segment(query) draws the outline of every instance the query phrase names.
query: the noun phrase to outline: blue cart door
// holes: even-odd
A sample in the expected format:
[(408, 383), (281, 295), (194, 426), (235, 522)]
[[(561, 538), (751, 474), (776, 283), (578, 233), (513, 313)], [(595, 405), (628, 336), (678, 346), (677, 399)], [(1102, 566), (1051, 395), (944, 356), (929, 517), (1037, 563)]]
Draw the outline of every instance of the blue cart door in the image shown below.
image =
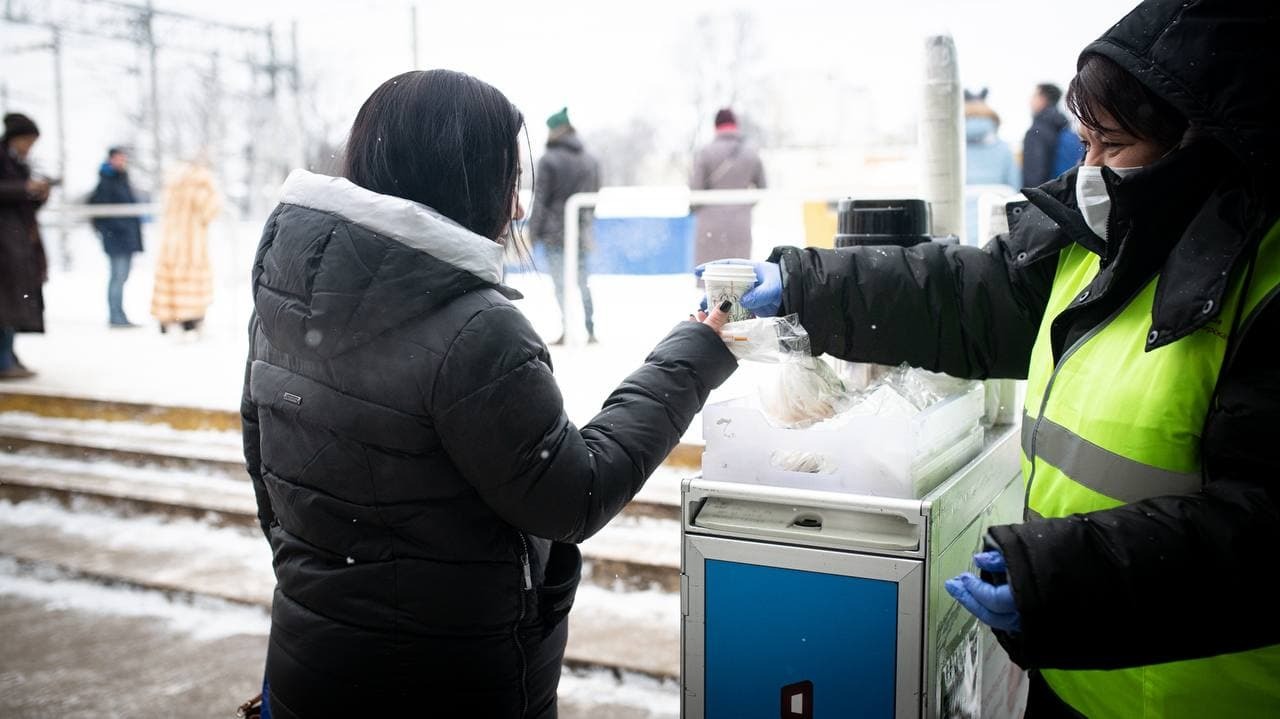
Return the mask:
[(705, 716), (709, 719), (802, 719), (894, 717), (898, 623), (898, 585), (894, 582), (708, 559), (705, 564)]

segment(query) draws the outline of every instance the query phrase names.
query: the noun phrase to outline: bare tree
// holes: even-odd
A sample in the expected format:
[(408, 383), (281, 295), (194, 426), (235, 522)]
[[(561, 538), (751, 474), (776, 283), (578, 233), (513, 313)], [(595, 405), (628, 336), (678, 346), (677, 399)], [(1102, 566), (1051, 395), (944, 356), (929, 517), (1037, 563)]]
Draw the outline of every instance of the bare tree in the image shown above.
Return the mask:
[(763, 50), (759, 36), (755, 15), (745, 10), (737, 10), (730, 13), (711, 13), (700, 15), (684, 38), (684, 66), (688, 68), (690, 107), (687, 151), (691, 154), (716, 110), (721, 107), (734, 107), (744, 130), (750, 133), (760, 142), (768, 142), (775, 129), (764, 124), (767, 120), (763, 111), (770, 93), (769, 78), (762, 65)]
[(227, 90), (223, 84), (219, 57), (215, 53), (204, 63), (191, 63), (172, 74), (163, 91), (167, 108), (162, 136), (166, 156), (189, 161), (202, 153), (215, 168), (220, 167), (225, 153), (224, 142), (227, 135), (225, 97)]
[(615, 128), (603, 128), (584, 133), (585, 144), (598, 159), (601, 167), (601, 183), (608, 185), (630, 185), (643, 184), (651, 174), (648, 167), (659, 154), (655, 152), (658, 139), (657, 128), (646, 118), (632, 117), (626, 126)]
[(352, 119), (348, 106), (327, 100), (322, 94), (322, 84), (315, 78), (303, 83), (300, 93), (305, 120), (308, 124), (308, 142), (303, 151), (307, 169), (317, 173), (335, 175), (340, 173), (343, 160), (342, 152)]

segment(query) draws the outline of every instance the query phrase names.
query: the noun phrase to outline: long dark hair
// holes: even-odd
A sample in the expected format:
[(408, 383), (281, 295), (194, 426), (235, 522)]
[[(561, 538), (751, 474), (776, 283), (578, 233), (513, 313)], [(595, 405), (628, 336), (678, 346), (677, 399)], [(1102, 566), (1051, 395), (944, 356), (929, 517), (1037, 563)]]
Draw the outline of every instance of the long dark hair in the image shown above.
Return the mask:
[(342, 175), (353, 183), (377, 193), (395, 196), (427, 205), (475, 233), (496, 240), (509, 231), (520, 164), (518, 137), (524, 122), (523, 114), (496, 88), (466, 74), (444, 70), (406, 72), (383, 83), (363, 104), (354, 122), (345, 149)]
[(1099, 118), (1099, 111), (1104, 111), (1112, 116), (1121, 129), (1138, 138), (1154, 142), (1163, 147), (1171, 149), (1180, 146), (1188, 136), (1189, 120), (1172, 105), (1152, 92), (1133, 75), (1109, 58), (1098, 54), (1089, 54), (1070, 83), (1066, 96), (1068, 109), (1088, 128), (1100, 132), (1106, 129)]

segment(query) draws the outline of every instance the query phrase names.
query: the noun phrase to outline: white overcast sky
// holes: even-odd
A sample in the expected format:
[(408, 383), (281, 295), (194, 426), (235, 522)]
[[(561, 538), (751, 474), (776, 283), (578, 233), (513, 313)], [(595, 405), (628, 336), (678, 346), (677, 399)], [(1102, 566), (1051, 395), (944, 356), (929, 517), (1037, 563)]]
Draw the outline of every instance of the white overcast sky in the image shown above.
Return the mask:
[[(637, 114), (661, 124), (687, 110), (687, 92), (682, 88), (690, 26), (700, 14), (744, 9), (755, 15), (762, 71), (785, 79), (804, 76), (833, 77), (846, 86), (865, 86), (874, 98), (877, 123), (888, 126), (910, 122), (919, 103), (923, 37), (946, 31), (955, 36), (964, 86), (991, 88), (991, 103), (1005, 120), (1000, 134), (1016, 144), (1028, 124), (1027, 100), (1035, 83), (1050, 80), (1064, 85), (1071, 77), (1079, 50), (1134, 6), (1125, 0), (926, 0), (763, 1), (651, 0), (624, 3), (595, 0), (499, 2), (492, 1), (326, 0), (154, 0), (157, 7), (252, 25), (275, 23), (281, 47), (286, 49), (289, 21), (298, 20), (303, 78), (320, 84), (327, 111), (347, 122), (366, 95), (384, 79), (411, 68), (410, 5), (417, 5), (420, 67), (445, 67), (467, 72), (498, 86), (526, 113), (535, 146), (542, 140), (542, 118), (566, 103), (579, 127), (621, 126)], [(131, 130), (113, 107), (141, 92), (141, 79), (117, 69), (140, 60), (126, 47), (71, 38), (67, 71), (70, 155), (79, 164), (96, 165), (98, 150)], [(35, 36), (0, 22), (0, 79), (8, 86), (10, 110), (27, 111), (41, 119), (53, 116), (47, 58), (36, 53), (13, 53)], [(837, 111), (859, 111), (812, 97), (788, 114), (797, 121)], [(817, 117), (827, 128), (844, 118)], [(73, 169), (72, 180), (91, 169)], [(41, 143), (46, 158), (53, 143)]]

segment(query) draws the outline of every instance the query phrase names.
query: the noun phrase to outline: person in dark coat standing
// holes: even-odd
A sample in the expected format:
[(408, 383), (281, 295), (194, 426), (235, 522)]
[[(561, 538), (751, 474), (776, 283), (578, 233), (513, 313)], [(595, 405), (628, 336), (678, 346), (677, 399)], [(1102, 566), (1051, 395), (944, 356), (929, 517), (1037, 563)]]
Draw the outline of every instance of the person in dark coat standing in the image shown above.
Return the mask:
[(40, 134), (36, 124), (25, 115), (14, 113), (3, 117), (4, 130), (0, 140), (0, 380), (29, 378), (35, 374), (20, 363), (13, 351), (15, 335), (20, 332), (44, 332), (42, 286), (47, 276), (47, 262), (35, 214), (48, 198), (50, 187), (49, 180), (33, 177), (26, 158)]
[[(715, 138), (697, 153), (689, 183), (691, 190), (762, 189), (766, 187), (763, 165), (756, 149), (748, 143), (739, 130), (736, 117), (731, 109), (725, 108), (718, 111), (714, 118)], [(752, 207), (748, 205), (703, 206), (695, 211), (695, 264), (701, 264), (718, 258), (750, 256), (752, 247)]]
[(1022, 179), (1025, 186), (1036, 187), (1058, 176), (1057, 167), (1057, 155), (1063, 132), (1070, 132), (1070, 122), (1058, 107), (1063, 92), (1057, 85), (1045, 83), (1037, 86), (1030, 101), (1033, 118), (1031, 125), (1023, 138)]
[[(533, 241), (543, 246), (564, 323), (565, 294), (564, 281), (564, 208), (569, 197), (580, 192), (595, 192), (599, 190), (599, 163), (585, 148), (568, 116), (566, 107), (547, 118), (549, 133), (545, 153), (537, 162), (532, 213), (529, 226)], [(585, 209), (579, 217), (578, 284), (582, 300), (589, 343), (595, 343), (593, 304), (588, 282), (587, 260), (591, 243), (591, 227), (593, 214)], [(561, 337), (552, 341), (552, 346), (563, 343), (563, 330)]]
[(259, 520), (272, 548), (276, 578), (266, 675), (271, 714), (276, 719), (325, 716), (554, 717), (570, 609), (580, 577), (579, 543), (599, 530), (624, 507), (671, 451), (707, 398), (737, 367), (718, 332), (728, 313), (678, 324), (604, 402), (602, 413), (579, 428), (567, 418), (546, 347), (515, 303), (520, 294), (502, 284), (504, 245), (523, 212), (518, 199), (520, 113), (499, 90), (459, 72), (408, 72), (384, 82), (362, 106), (348, 137), (343, 178), (294, 171), (266, 225), (252, 268), (253, 312), (242, 405), (245, 457), (257, 497)]
[[(95, 217), (92, 221), (95, 229), (99, 234), (109, 261), (110, 272), (108, 286), (109, 326), (113, 328), (130, 328), (139, 326), (129, 321), (123, 307), (124, 286), (130, 274), (133, 255), (143, 251), (141, 224), (139, 217)], [(128, 153), (121, 148), (110, 148), (106, 161), (100, 167), (98, 183), (89, 200), (89, 204), (132, 204), (138, 201), (128, 176)]]
[(756, 269), (766, 280), (742, 301), (757, 314), (798, 313), (817, 351), (860, 362), (914, 365), (959, 376), (1027, 378), (1021, 441), (1026, 503), (1023, 524), (991, 526), (973, 572), (945, 582), (946, 591), (989, 627), (1017, 664), (1033, 671), (1027, 718), (1280, 717), (1280, 623), (1271, 576), (1280, 552), (1280, 461), (1275, 442), (1280, 420), (1280, 367), (1274, 347), (1280, 328), (1280, 95), (1280, 15), (1273, 4), (1246, 0), (1147, 0), (1083, 50), (1067, 98), (1088, 148), (1084, 165), (1034, 189), (1009, 209), (1010, 230), (981, 249), (927, 243), (911, 248), (779, 249)]

